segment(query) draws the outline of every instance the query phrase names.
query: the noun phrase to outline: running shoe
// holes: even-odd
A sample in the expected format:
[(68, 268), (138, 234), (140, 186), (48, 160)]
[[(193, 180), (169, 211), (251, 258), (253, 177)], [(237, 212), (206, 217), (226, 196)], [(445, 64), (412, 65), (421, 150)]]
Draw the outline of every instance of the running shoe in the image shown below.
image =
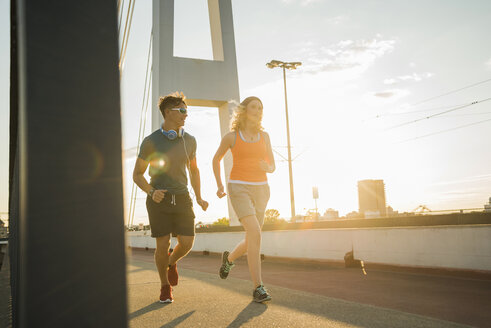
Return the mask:
[(271, 300), (272, 298), (263, 285), (259, 285), (253, 292), (253, 300), (256, 302), (260, 303)]
[(160, 297), (159, 302), (162, 303), (173, 303), (172, 288), (170, 285), (164, 285), (161, 289)]
[(220, 278), (225, 279), (227, 278), (230, 271), (234, 266), (235, 265), (233, 262), (229, 262), (228, 259), (229, 253), (228, 251), (224, 251), (222, 255), (222, 264), (219, 271)]

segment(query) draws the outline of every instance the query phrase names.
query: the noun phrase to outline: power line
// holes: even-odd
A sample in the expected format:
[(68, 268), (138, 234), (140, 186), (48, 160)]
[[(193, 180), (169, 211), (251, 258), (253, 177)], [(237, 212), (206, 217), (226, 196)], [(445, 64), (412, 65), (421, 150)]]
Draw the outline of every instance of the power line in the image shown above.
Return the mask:
[[(425, 99), (415, 103), (411, 104), (410, 107), (413, 107), (432, 100), (464, 90), (481, 84), (486, 83), (491, 81), (491, 78), (476, 83), (459, 88), (439, 95), (428, 98)], [(408, 114), (420, 112), (429, 111), (435, 109), (441, 109), (439, 108), (431, 108), (429, 109), (420, 110), (402, 113), (380, 114), (362, 121), (363, 122), (369, 121), (374, 119), (378, 119), (378, 118), (391, 115)], [(442, 108), (448, 108), (448, 106), (446, 106)], [(451, 106), (449, 107), (453, 107), (455, 106)], [(461, 105), (456, 105), (459, 106)]]
[(491, 78), (469, 85), (465, 86), (461, 88), (457, 89), (441, 94), (437, 96), (432, 97), (425, 99), (413, 104), (410, 105), (412, 106), (416, 106), (429, 101), (445, 96), (473, 87), (491, 81)]
[(490, 98), (472, 102), (468, 104), (460, 106), (441, 112), (434, 114), (421, 118), (407, 122), (403, 123), (387, 128), (385, 131), (391, 130), (400, 127), (418, 122), (424, 120), (428, 119), (448, 113), (474, 105), (487, 101), (491, 100), (491, 96)]
[(491, 114), (491, 112), (479, 112), (477, 113), (467, 113), (451, 115), (445, 116), (446, 117), (455, 117), (470, 116), (483, 115), (487, 115)]
[(461, 129), (467, 127), (472, 126), (490, 121), (491, 121), (491, 119), (488, 119), (484, 120), (468, 124), (459, 126), (452, 128), (440, 131), (413, 138), (412, 138), (397, 142), (394, 144), (398, 144), (407, 142), (423, 138), (439, 134), (452, 131), (454, 130)]
[(369, 118), (362, 120), (362, 123), (376, 119), (383, 118), (389, 116), (409, 115), (418, 113), (431, 111), (452, 108), (464, 105), (466, 104), (457, 104), (459, 105), (445, 106), (441, 106), (429, 108), (418, 110), (402, 112), (391, 112), (382, 114), (378, 114)]
[(288, 161), (284, 156), (273, 148), (272, 147), (273, 152), (277, 153), (283, 160)]

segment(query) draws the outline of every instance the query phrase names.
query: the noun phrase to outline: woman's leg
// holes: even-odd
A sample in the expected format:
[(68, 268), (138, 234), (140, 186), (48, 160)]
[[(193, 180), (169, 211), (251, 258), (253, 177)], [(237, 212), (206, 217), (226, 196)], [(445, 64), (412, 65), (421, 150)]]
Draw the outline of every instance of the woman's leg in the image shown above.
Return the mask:
[[(234, 261), (242, 256), (247, 253), (247, 246), (246, 239), (243, 239), (242, 241), (238, 243), (234, 249), (229, 253), (228, 257), (228, 261), (230, 262), (234, 262)], [(262, 227), (262, 225), (260, 225), (260, 230)]]
[(228, 260), (229, 262), (233, 262), (238, 258), (245, 254), (247, 252), (247, 248), (246, 239), (243, 239), (242, 241), (238, 243), (234, 249), (230, 252), (228, 256)]
[[(245, 247), (247, 251), (247, 257), (249, 270), (251, 275), (251, 279), (254, 285), (254, 288), (260, 285), (262, 285), (261, 272), (260, 251), (261, 247), (261, 228), (259, 223), (255, 215), (242, 217), (241, 222), (245, 229), (246, 230)], [(241, 241), (238, 246), (242, 243)]]

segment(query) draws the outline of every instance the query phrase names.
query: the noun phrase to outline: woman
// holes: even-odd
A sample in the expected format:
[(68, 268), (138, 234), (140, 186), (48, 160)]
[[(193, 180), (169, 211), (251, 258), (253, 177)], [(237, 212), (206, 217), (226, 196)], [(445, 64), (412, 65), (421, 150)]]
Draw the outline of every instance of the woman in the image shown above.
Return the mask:
[(233, 157), (233, 163), (228, 186), (228, 192), (233, 208), (246, 232), (246, 237), (231, 252), (225, 251), (222, 256), (222, 265), (220, 269), (220, 278), (225, 279), (237, 258), (247, 253), (248, 266), (254, 286), (253, 297), (254, 301), (259, 302), (269, 301), (271, 297), (263, 285), (261, 277), (260, 247), (261, 243), (261, 229), (263, 224), (265, 210), (270, 194), (266, 173), (272, 173), (275, 169), (275, 165), (269, 135), (264, 131), (261, 125), (263, 110), (263, 105), (260, 99), (256, 97), (247, 97), (236, 109), (229, 133), (224, 136), (218, 149), (213, 159), (213, 168), (218, 188), (217, 195), (220, 199), (226, 195), (220, 173), (220, 162), (227, 151), (230, 149)]

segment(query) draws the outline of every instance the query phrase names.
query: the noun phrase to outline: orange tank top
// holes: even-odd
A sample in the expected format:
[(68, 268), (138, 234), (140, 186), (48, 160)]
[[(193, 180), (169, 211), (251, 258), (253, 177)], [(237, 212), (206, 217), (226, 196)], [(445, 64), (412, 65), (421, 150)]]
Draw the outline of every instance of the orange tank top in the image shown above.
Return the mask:
[(263, 160), (267, 161), (267, 154), (266, 143), (261, 132), (259, 134), (259, 141), (255, 142), (247, 142), (242, 139), (238, 131), (236, 133), (235, 143), (231, 150), (233, 157), (233, 165), (230, 176), (230, 182), (243, 182), (262, 183), (267, 182), (266, 172), (260, 168), (260, 162)]

